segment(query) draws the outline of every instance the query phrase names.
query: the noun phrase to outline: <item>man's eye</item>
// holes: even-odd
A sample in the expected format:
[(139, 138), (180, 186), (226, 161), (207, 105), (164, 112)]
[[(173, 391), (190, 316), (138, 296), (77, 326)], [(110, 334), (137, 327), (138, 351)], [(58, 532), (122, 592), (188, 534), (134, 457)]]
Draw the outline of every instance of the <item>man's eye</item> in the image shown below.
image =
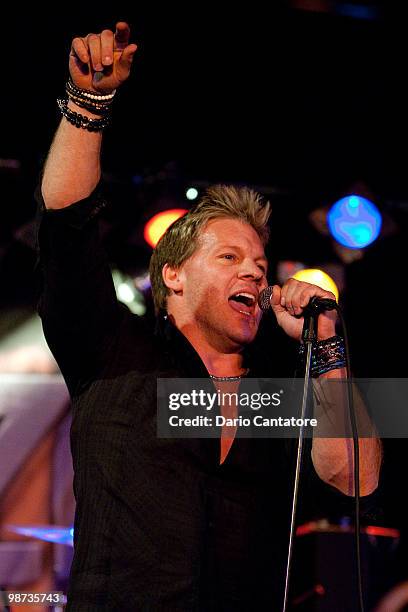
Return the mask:
[(226, 259), (232, 260), (236, 259), (236, 256), (233, 254), (224, 254), (222, 257)]

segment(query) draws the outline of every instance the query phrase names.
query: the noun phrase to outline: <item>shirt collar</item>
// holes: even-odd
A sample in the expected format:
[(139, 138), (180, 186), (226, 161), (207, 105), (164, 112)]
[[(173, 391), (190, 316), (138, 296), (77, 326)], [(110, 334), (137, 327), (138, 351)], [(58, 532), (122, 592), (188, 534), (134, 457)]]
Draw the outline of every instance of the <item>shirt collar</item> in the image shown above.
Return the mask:
[[(165, 346), (171, 361), (175, 367), (188, 377), (197, 378), (208, 377), (208, 372), (198, 353), (184, 335), (171, 321), (166, 311), (163, 310), (159, 312), (156, 322), (155, 334)], [(256, 349), (253, 343), (245, 348), (243, 354), (243, 368), (249, 368), (249, 377), (256, 376), (254, 372)]]

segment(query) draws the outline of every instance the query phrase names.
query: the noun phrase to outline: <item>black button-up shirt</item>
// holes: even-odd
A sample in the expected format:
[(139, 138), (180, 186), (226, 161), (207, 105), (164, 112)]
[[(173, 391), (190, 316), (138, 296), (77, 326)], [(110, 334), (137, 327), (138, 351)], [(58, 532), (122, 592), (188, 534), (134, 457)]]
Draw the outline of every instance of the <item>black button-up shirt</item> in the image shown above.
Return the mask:
[[(290, 492), (292, 460), (290, 446), (282, 440), (236, 439), (224, 463), (219, 466), (220, 442), (214, 439), (181, 440), (159, 439), (156, 434), (156, 382), (158, 377), (208, 377), (205, 366), (187, 339), (166, 319), (160, 319), (155, 331), (117, 302), (108, 263), (99, 239), (97, 214), (105, 203), (99, 187), (90, 197), (63, 210), (46, 211), (38, 189), (40, 264), (43, 274), (43, 290), (39, 306), (46, 338), (66, 381), (72, 400), (72, 419), (71, 441), (75, 475), (74, 490), (76, 499), (75, 542), (67, 611), (206, 611), (275, 610), (281, 606), (291, 500)], [(352, 510), (351, 500), (320, 481), (314, 471), (308, 451), (305, 469), (305, 488), (312, 491), (312, 500), (324, 510), (336, 508), (339, 514)], [(250, 350), (251, 376), (282, 375), (279, 371), (265, 373), (265, 359), (256, 361), (256, 350)]]

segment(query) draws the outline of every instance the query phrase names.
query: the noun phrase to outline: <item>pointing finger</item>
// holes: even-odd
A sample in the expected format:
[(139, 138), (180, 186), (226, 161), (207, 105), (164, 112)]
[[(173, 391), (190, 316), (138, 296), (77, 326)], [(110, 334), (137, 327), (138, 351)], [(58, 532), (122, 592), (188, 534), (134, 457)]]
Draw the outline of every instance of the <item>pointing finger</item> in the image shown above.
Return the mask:
[(115, 33), (114, 38), (115, 43), (114, 44), (115, 50), (121, 50), (125, 48), (128, 44), (130, 36), (130, 28), (126, 22), (118, 22), (116, 25), (116, 29)]

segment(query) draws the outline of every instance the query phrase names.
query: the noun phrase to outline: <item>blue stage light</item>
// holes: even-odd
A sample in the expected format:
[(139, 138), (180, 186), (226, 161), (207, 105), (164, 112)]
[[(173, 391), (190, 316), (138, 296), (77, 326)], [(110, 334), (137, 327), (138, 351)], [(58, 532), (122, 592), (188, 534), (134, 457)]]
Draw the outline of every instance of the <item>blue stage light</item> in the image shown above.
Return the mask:
[(369, 4), (364, 4), (345, 3), (339, 2), (335, 4), (335, 12), (340, 15), (357, 19), (370, 20), (376, 20), (381, 16), (381, 12), (379, 7), (374, 6), (375, 3)]
[(371, 202), (365, 198), (355, 195), (350, 195), (339, 200), (332, 206), (328, 214), (328, 223), (331, 234), (340, 244), (350, 248), (364, 248), (373, 242), (378, 236), (380, 232), (382, 221), (381, 215), (376, 206)]

